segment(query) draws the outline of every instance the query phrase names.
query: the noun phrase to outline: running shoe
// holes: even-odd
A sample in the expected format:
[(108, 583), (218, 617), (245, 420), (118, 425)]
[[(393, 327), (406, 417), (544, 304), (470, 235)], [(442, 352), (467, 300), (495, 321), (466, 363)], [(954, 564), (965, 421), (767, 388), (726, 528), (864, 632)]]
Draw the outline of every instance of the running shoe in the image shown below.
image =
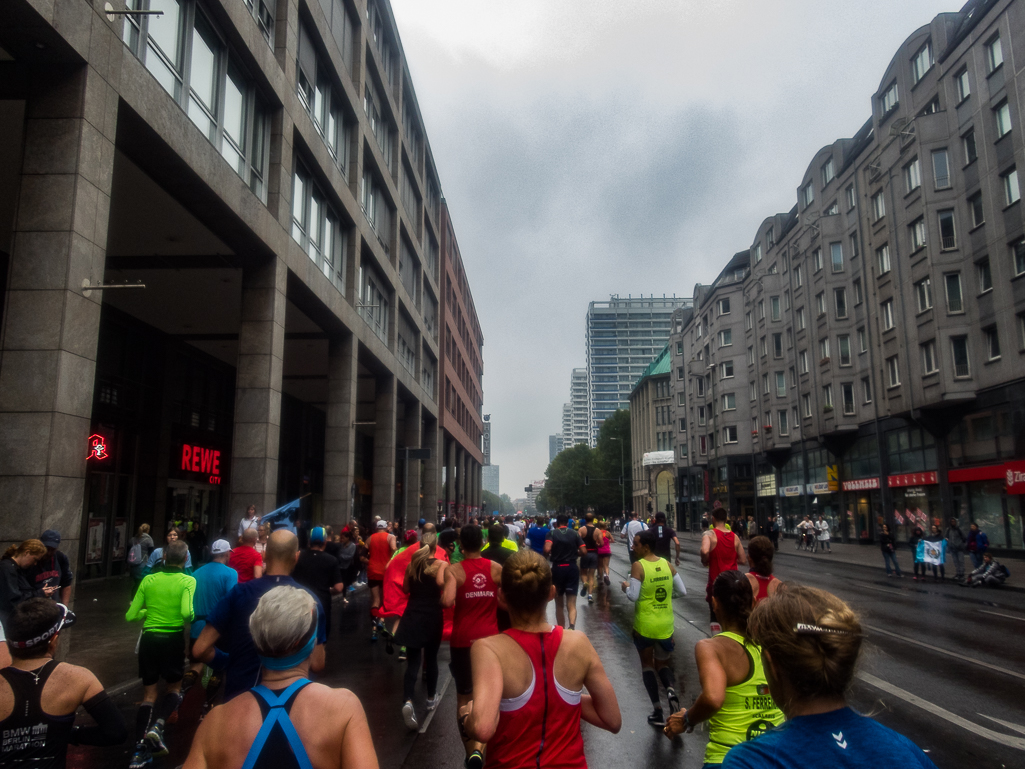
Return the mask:
[(129, 764), (129, 769), (145, 769), (151, 765), (153, 761), (151, 753), (144, 743), (138, 743)]
[(583, 597), (587, 594), (587, 586), (585, 585), (581, 587), (580, 596)]
[(610, 577), (608, 575), (604, 575), (603, 578), (604, 583), (607, 587), (611, 585)]
[(484, 757), (480, 750), (475, 750), (466, 758), (464, 763), (465, 769), (483, 769), (484, 763)]
[(413, 704), (411, 701), (406, 701), (402, 707), (402, 715), (405, 723), (408, 729), (413, 730), (418, 729), (418, 725)]
[(150, 753), (154, 757), (161, 757), (167, 755), (169, 752), (167, 747), (163, 740), (163, 728), (159, 723), (155, 723), (147, 732), (145, 736), (145, 741)]
[(647, 721), (651, 726), (660, 727), (664, 727), (666, 723), (664, 717), (662, 709), (657, 709), (652, 714), (647, 717)]
[(594, 597), (593, 599), (593, 594), (588, 594), (587, 597), (587, 599), (589, 603), (593, 603)]
[(402, 646), (399, 651), (398, 658), (397, 656), (398, 661), (407, 661), (407, 652), (406, 647)]
[(376, 625), (372, 631), (372, 633), (370, 639), (371, 642), (376, 642), (378, 639), (377, 630)]
[(680, 703), (676, 691), (672, 688), (668, 688), (667, 693), (670, 715), (674, 714), (680, 710)]
[(436, 694), (435, 696), (429, 697), (426, 701), (426, 707), (428, 711), (433, 711), (437, 707), (440, 702), (440, 695)]

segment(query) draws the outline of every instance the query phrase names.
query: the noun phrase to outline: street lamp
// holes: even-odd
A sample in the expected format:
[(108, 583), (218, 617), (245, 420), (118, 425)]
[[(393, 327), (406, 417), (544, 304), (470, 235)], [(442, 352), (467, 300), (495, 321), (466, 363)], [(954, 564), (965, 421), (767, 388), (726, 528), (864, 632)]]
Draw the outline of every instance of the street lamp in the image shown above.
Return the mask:
[(624, 442), (622, 438), (616, 437), (610, 437), (610, 440), (619, 442), (621, 450), (621, 473), (620, 477), (621, 495), (621, 514), (625, 515), (625, 477)]

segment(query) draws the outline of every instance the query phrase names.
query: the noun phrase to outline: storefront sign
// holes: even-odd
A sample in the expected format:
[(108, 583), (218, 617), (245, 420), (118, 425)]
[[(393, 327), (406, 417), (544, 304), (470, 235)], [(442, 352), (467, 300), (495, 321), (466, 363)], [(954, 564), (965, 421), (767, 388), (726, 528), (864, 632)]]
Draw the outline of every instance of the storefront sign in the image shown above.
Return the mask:
[(188, 444), (183, 444), (181, 458), (181, 469), (188, 472), (195, 472), (209, 475), (209, 484), (220, 484), (220, 463), (221, 451), (214, 449), (210, 449)]
[(774, 473), (762, 475), (757, 476), (756, 481), (757, 497), (773, 497), (777, 495), (776, 477)]
[(97, 564), (102, 562), (103, 558), (103, 546), (105, 530), (105, 520), (98, 518), (90, 518), (88, 521), (85, 564)]
[(812, 483), (807, 485), (808, 494), (815, 495), (824, 494), (828, 494), (832, 492), (829, 482), (818, 482), (816, 483)]
[(844, 491), (858, 491), (880, 489), (879, 477), (868, 478), (844, 481), (842, 485)]
[(911, 486), (916, 485), (931, 485), (939, 483), (936, 471), (925, 472), (895, 475), (888, 476), (888, 484), (890, 488)]
[(644, 453), (642, 459), (642, 466), (650, 466), (668, 464), (675, 464), (675, 456), (673, 451), (657, 451)]
[(1016, 461), (1004, 464), (1005, 472), (1005, 487), (1008, 494), (1020, 495), (1025, 493), (1025, 461)]
[(724, 482), (714, 485), (712, 491), (715, 494), (729, 494), (729, 489), (728, 484)]
[(828, 491), (834, 492), (839, 490), (838, 475), (838, 465), (829, 465), (826, 467), (827, 475), (827, 481)]
[(90, 435), (89, 442), (89, 453), (86, 460), (104, 460), (109, 458), (109, 453), (106, 438), (99, 434)]
[(782, 489), (782, 496), (787, 497), (793, 497), (801, 495), (801, 485), (792, 485), (788, 486), (784, 486)]
[(949, 483), (960, 483), (976, 481), (997, 480), (1005, 480), (1007, 466), (1003, 464), (980, 467), (949, 469), (948, 476)]

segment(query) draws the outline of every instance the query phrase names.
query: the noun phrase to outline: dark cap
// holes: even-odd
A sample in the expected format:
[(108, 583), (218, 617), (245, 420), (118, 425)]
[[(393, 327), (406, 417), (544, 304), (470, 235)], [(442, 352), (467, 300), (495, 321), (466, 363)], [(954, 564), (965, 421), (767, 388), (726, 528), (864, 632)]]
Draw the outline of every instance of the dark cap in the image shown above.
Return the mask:
[(43, 532), (39, 539), (45, 547), (58, 548), (61, 542), (61, 536), (58, 531), (50, 529)]

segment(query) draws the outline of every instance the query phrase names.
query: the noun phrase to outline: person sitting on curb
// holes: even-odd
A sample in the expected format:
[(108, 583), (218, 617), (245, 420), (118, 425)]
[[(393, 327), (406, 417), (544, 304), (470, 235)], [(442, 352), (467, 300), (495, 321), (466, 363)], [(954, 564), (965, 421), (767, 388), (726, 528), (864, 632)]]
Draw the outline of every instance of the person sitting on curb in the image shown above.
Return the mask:
[(991, 554), (987, 552), (983, 556), (983, 564), (969, 574), (963, 585), (974, 587), (985, 586), (1000, 587), (1009, 576), (1009, 572), (1006, 567), (994, 560)]

